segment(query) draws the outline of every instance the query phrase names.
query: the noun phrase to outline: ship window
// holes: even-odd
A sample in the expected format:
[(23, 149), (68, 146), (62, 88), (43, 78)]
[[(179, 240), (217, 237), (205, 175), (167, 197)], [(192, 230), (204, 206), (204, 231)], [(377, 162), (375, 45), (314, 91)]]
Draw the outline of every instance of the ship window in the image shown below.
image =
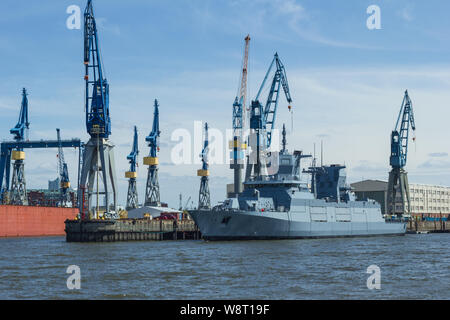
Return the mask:
[(281, 159), (281, 164), (284, 165), (290, 165), (290, 159)]

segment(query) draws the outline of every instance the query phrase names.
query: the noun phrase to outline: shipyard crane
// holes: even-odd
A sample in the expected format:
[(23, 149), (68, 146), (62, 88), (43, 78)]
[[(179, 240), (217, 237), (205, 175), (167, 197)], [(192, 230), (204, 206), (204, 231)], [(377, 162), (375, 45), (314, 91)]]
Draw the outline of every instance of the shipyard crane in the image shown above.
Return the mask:
[(70, 187), (70, 182), (67, 163), (65, 162), (62, 144), (60, 133), (60, 129), (58, 128), (55, 130), (57, 131), (58, 151), (57, 158), (58, 156), (58, 169), (59, 173), (60, 193), (60, 207), (66, 207), (71, 206), (71, 202), (70, 195), (68, 191)]
[[(407, 158), (409, 134), (410, 127), (414, 132), (416, 128), (415, 125), (412, 102), (406, 89), (404, 96), (396, 123), (395, 127), (391, 134), (391, 145), (390, 164), (392, 169), (389, 174), (387, 197), (387, 209), (389, 214), (400, 216), (411, 212), (410, 202), (409, 187), (407, 173), (404, 168), (406, 164)], [(397, 199), (397, 192), (400, 193), (401, 204)], [(399, 207), (402, 209), (399, 211)]]
[(202, 169), (197, 170), (197, 175), (201, 177), (200, 187), (199, 194), (199, 199), (198, 210), (205, 209), (211, 209), (210, 195), (209, 186), (209, 171), (208, 158), (209, 148), (208, 129), (208, 125), (209, 124), (205, 123), (204, 136), (204, 145), (200, 156), (202, 163)]
[[(83, 155), (83, 164), (80, 178), (79, 199), (87, 199), (88, 203), (88, 209), (92, 204), (92, 196), (97, 195), (96, 216), (98, 217), (100, 210), (105, 212), (105, 217), (110, 218), (117, 218), (117, 183), (113, 149), (114, 145), (109, 139), (111, 132), (111, 125), (109, 105), (109, 85), (104, 74), (103, 65), (100, 53), (98, 32), (92, 4), (92, 0), (88, 0), (84, 15), (84, 34), (85, 98), (86, 128), (90, 138), (85, 147)], [(104, 196), (104, 204), (101, 210), (99, 203), (99, 195)], [(83, 190), (87, 190), (88, 194), (87, 197), (80, 194)], [(86, 207), (86, 203), (80, 203), (80, 210)], [(103, 190), (101, 193), (99, 187), (100, 177)], [(96, 190), (94, 190), (94, 184), (95, 178), (97, 182)], [(113, 197), (112, 203), (110, 203), (110, 196), (111, 192)]]
[[(79, 149), (79, 164), (80, 162), (83, 144), (79, 139), (75, 139), (59, 141), (55, 140), (47, 140), (29, 141), (28, 136), (29, 123), (28, 116), (28, 104), (27, 91), (23, 87), (22, 94), (22, 99), (19, 119), (15, 127), (9, 131), (14, 136), (14, 141), (5, 141), (1, 142), (0, 155), (0, 203), (22, 205), (26, 205), (28, 202), (24, 171), (25, 149), (54, 148), (64, 148), (73, 147)], [(11, 160), (14, 160), (13, 167), (13, 176), (10, 180), (11, 172)], [(80, 164), (78, 167), (78, 175), (80, 172)]]
[[(25, 153), (21, 147), (19, 147), (12, 151), (11, 158), (14, 162), (13, 167), (13, 174), (11, 184), (11, 190), (9, 196), (9, 203), (17, 205), (27, 205), (28, 203), (24, 167)], [(22, 99), (20, 113), (18, 121), (15, 127), (9, 131), (13, 135), (16, 142), (24, 142), (26, 137), (26, 132), (29, 128), (28, 113), (28, 103), (27, 92), (24, 87), (22, 90)]]
[(233, 119), (232, 123), (233, 127), (233, 141), (230, 142), (230, 146), (232, 159), (231, 158), (230, 168), (234, 170), (234, 181), (233, 188), (234, 192), (232, 196), (236, 196), (242, 192), (242, 171), (244, 164), (244, 151), (247, 146), (244, 142), (244, 132), (246, 125), (246, 111), (247, 89), (248, 58), (250, 36), (248, 34), (245, 39), (244, 54), (243, 58), (241, 76), (238, 95), (237, 95), (233, 104)]
[[(266, 133), (267, 134), (266, 147), (270, 149), (272, 133), (275, 125), (276, 115), (281, 86), (285, 94), (288, 104), (292, 103), (292, 99), (290, 94), (288, 82), (284, 65), (282, 63), (277, 53), (275, 53), (274, 58), (267, 72), (256, 97), (252, 104), (260, 104), (259, 99), (264, 88), (269, 75), (275, 64), (276, 68), (272, 81), (266, 103), (263, 109), (262, 126)], [(288, 109), (291, 109), (290, 104)]]
[(134, 136), (132, 148), (130, 154), (126, 157), (130, 164), (130, 170), (125, 173), (125, 177), (129, 179), (126, 209), (128, 210), (133, 209), (138, 207), (138, 196), (136, 183), (137, 175), (137, 157), (139, 153), (138, 144), (138, 137), (137, 128), (138, 127), (134, 126)]
[[(248, 158), (247, 162), (246, 177), (247, 181), (252, 174), (256, 177), (261, 176), (261, 152), (269, 152), (271, 146), (272, 134), (275, 125), (277, 108), (279, 100), (280, 90), (283, 89), (286, 99), (289, 104), (289, 110), (291, 110), (292, 99), (290, 93), (285, 68), (280, 59), (276, 52), (272, 61), (256, 96), (255, 100), (252, 101), (250, 113), (250, 128), (252, 137), (250, 143), (253, 155), (252, 159)], [(275, 69), (265, 105), (263, 106), (260, 101), (261, 94), (264, 88), (274, 66)]]
[(159, 124), (159, 105), (157, 100), (155, 98), (154, 105), (154, 114), (152, 130), (149, 136), (146, 137), (146, 141), (147, 141), (150, 148), (149, 156), (143, 158), (144, 164), (148, 166), (148, 173), (146, 187), (145, 206), (160, 206), (160, 191), (158, 177), (158, 161), (157, 152), (159, 152), (159, 139), (160, 135)]

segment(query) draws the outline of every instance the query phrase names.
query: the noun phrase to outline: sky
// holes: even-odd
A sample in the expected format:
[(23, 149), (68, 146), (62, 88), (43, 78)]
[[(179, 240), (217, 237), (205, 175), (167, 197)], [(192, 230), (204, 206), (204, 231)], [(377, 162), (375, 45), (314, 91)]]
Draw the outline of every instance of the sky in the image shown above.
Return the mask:
[[(233, 103), (238, 88), (245, 35), (250, 34), (248, 85), (248, 101), (254, 98), (275, 52), (279, 55), (285, 67), (293, 101), (293, 119), (288, 111), (285, 99), (281, 95), (277, 117), (277, 126), (285, 122), (288, 129), (288, 148), (313, 153), (315, 143), (317, 154), (322, 140), (324, 148), (323, 162), (346, 164), (349, 183), (364, 179), (388, 180), (390, 134), (394, 127), (406, 88), (412, 100), (416, 125), (415, 142), (410, 141), (407, 168), (410, 183), (450, 185), (450, 132), (448, 128), (450, 92), (450, 21), (447, 16), (450, 8), (449, 1), (370, 0), (329, 1), (261, 0), (203, 0), (145, 1), (93, 0), (105, 73), (110, 85), (110, 107), (115, 158), (119, 185), (119, 203), (125, 205), (128, 182), (123, 176), (129, 165), (126, 158), (131, 149), (134, 124), (138, 127), (140, 149), (138, 175), (139, 201), (144, 199), (146, 172), (141, 159), (150, 152), (144, 138), (151, 132), (154, 99), (158, 99), (160, 106), (161, 145), (159, 174), (162, 201), (178, 208), (179, 193), (197, 205), (200, 180), (196, 175), (199, 164), (174, 164), (171, 155), (177, 144), (176, 134), (181, 128), (190, 132), (192, 144), (201, 145), (201, 134), (194, 135), (195, 122), (207, 121), (213, 134), (231, 128)], [(78, 5), (83, 13), (86, 1), (44, 0), (38, 1), (4, 0), (0, 17), (0, 58), (2, 62), (0, 77), (0, 140), (11, 140), (9, 130), (17, 123), (23, 86), (28, 89), (29, 99), (30, 140), (55, 139), (59, 127), (63, 138), (79, 137), (85, 142), (89, 138), (85, 126), (84, 103), (83, 30), (67, 29), (66, 22), (70, 15), (66, 11), (70, 5)], [(28, 188), (47, 188), (48, 181), (57, 178), (57, 150), (27, 150), (25, 173)], [(225, 199), (226, 184), (232, 182), (232, 172), (227, 164), (211, 164), (210, 183), (212, 203)], [(369, 29), (367, 7), (377, 5), (380, 9), (380, 29)], [(65, 155), (72, 181), (76, 179), (77, 150), (65, 149)], [(198, 150), (192, 150), (190, 157), (198, 163)], [(224, 159), (229, 151), (222, 149)]]

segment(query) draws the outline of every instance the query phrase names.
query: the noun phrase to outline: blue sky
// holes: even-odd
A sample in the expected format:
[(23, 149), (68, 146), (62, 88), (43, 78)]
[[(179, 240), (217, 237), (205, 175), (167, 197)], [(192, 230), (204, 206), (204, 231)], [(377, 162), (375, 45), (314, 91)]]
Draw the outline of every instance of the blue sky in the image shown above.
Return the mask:
[[(197, 202), (199, 182), (195, 174), (198, 165), (170, 165), (171, 134), (177, 127), (193, 131), (193, 121), (207, 120), (211, 127), (223, 130), (231, 126), (231, 106), (237, 91), (244, 38), (249, 33), (251, 37), (249, 64), (249, 96), (253, 97), (276, 50), (285, 65), (294, 103), (294, 131), (288, 134), (289, 147), (311, 152), (315, 143), (325, 142), (325, 163), (346, 163), (350, 182), (363, 178), (387, 179), (388, 169), (389, 137), (399, 110), (404, 90), (408, 89), (413, 102), (417, 128), (417, 143), (410, 145), (407, 168), (411, 182), (450, 185), (449, 132), (448, 128), (450, 92), (450, 21), (447, 16), (450, 8), (449, 1), (360, 1), (297, 1), (293, 0), (219, 1), (142, 1), (94, 0), (94, 8), (99, 26), (100, 44), (107, 77), (110, 84), (110, 104), (112, 120), (112, 140), (116, 145), (115, 151), (120, 188), (120, 201), (125, 203), (127, 182), (123, 175), (128, 166), (126, 156), (130, 151), (133, 125), (139, 126), (141, 157), (149, 151), (143, 141), (151, 129), (153, 100), (157, 97), (160, 103), (162, 140), (160, 179), (162, 200), (176, 207), (180, 191), (186, 199), (189, 195)], [(9, 130), (17, 123), (21, 88), (26, 87), (29, 92), (31, 139), (55, 139), (55, 128), (60, 127), (64, 138), (77, 137), (87, 141), (83, 112), (84, 82), (82, 30), (66, 29), (67, 7), (74, 4), (84, 9), (86, 1), (43, 1), (4, 0), (0, 17), (0, 58), (2, 62), (0, 94), (0, 139), (10, 139)], [(47, 180), (56, 178), (56, 150), (34, 150), (27, 153), (26, 170), (27, 183), (29, 188), (47, 187)], [(225, 183), (231, 182), (232, 174), (227, 165), (212, 165), (211, 188), (213, 203), (225, 196)], [(366, 8), (374, 3), (381, 8), (381, 30), (368, 30)], [(68, 149), (66, 155), (72, 180), (76, 175), (76, 152)], [(285, 102), (280, 101), (278, 124), (290, 121)], [(139, 170), (139, 197), (143, 200), (146, 173), (142, 165)]]

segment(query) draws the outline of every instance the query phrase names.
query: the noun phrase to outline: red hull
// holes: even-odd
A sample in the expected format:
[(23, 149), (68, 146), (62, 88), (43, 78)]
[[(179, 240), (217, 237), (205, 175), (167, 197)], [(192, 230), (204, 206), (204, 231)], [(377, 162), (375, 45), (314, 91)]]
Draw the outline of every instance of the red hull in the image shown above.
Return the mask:
[(17, 237), (40, 236), (56, 236), (65, 235), (65, 219), (74, 219), (80, 210), (76, 208), (36, 207), (28, 206), (20, 206), (0, 205), (0, 237)]

